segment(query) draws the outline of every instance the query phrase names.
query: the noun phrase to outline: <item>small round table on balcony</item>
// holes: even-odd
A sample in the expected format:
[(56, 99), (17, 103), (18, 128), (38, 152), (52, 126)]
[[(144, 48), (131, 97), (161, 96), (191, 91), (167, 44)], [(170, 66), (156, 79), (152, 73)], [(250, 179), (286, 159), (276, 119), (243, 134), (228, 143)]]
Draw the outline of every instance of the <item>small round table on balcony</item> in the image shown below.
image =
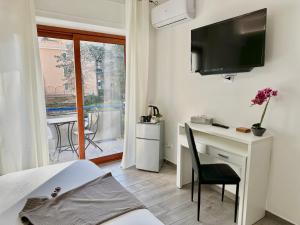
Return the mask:
[[(56, 118), (51, 118), (47, 119), (48, 126), (49, 125), (54, 125), (57, 135), (57, 139), (56, 152), (57, 150), (59, 154), (60, 153), (64, 151), (71, 151), (79, 156), (73, 144), (72, 137), (72, 132), (74, 125), (77, 121), (77, 116), (75, 115), (71, 115), (73, 116), (68, 116)], [(69, 147), (62, 149), (62, 145), (61, 141), (62, 137), (61, 136), (61, 132), (60, 127), (64, 125), (67, 125), (68, 127), (67, 132), (67, 136), (69, 144)]]

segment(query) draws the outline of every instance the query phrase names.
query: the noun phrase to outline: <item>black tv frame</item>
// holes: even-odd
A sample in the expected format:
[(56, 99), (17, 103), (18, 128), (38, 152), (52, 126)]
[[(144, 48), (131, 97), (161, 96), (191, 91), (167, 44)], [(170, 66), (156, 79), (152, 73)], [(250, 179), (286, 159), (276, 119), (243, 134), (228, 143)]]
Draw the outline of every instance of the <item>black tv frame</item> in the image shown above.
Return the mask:
[[(238, 16), (224, 20), (207, 25), (197, 28), (191, 30), (191, 34), (193, 33), (192, 32), (203, 28), (220, 24), (235, 20), (261, 12), (264, 12), (266, 15), (266, 19), (265, 24), (266, 28), (265, 29), (263, 46), (262, 59), (260, 64), (255, 64), (247, 66), (243, 66), (236, 68), (225, 68), (227, 69), (221, 68), (211, 69), (209, 72), (201, 71), (198, 69), (192, 72), (200, 73), (202, 75), (216, 75), (216, 74), (220, 75), (224, 74), (241, 73), (249, 72), (254, 69), (252, 68), (259, 67), (263, 67), (265, 64), (265, 48), (266, 44), (267, 18), (267, 8), (263, 8), (263, 9), (258, 10), (248, 13)], [(191, 68), (192, 66), (192, 56), (191, 58)], [(191, 44), (192, 42), (192, 34), (191, 36)], [(191, 46), (191, 54), (192, 52), (192, 44)]]

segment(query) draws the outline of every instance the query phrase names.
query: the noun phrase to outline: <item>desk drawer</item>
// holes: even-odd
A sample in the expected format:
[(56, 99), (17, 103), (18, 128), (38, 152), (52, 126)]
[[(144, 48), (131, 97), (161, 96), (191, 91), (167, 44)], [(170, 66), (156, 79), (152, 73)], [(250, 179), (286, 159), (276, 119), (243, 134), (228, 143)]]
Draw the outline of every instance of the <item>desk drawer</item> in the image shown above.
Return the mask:
[(243, 166), (245, 163), (245, 157), (231, 153), (230, 152), (219, 149), (212, 146), (208, 146), (207, 149), (207, 154), (211, 156), (226, 162), (236, 164), (234, 165)]

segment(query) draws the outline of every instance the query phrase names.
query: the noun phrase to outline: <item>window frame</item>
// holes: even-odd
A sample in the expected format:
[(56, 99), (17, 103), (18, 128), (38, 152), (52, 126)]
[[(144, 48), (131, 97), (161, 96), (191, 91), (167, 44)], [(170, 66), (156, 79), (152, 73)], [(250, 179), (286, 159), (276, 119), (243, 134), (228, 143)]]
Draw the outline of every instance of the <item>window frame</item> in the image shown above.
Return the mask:
[[(80, 46), (80, 41), (87, 41), (105, 43), (124, 45), (124, 60), (126, 64), (126, 38), (125, 36), (110, 34), (96, 32), (92, 31), (80, 30), (69, 28), (58, 27), (45, 25), (37, 25), (37, 31), (38, 37), (45, 37), (63, 39), (69, 40), (73, 40), (74, 56), (75, 75), (76, 103), (77, 112), (78, 130), (79, 135), (78, 139), (79, 151), (79, 159), (85, 159), (85, 148), (84, 125), (84, 112), (83, 107), (84, 103), (82, 77), (81, 69)], [(90, 160), (97, 164), (103, 163), (115, 160), (121, 159), (123, 154), (124, 153), (118, 153), (106, 156), (93, 159)]]

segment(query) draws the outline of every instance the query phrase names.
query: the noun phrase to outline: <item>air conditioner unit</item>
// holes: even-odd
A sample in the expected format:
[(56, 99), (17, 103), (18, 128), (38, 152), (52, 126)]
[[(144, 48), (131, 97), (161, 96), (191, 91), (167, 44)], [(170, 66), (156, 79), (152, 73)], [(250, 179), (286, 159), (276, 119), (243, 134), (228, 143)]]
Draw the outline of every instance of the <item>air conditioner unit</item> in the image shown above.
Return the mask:
[(160, 4), (160, 5), (153, 8), (151, 14), (152, 25), (156, 28), (161, 28), (181, 22), (190, 20), (194, 18), (195, 18), (195, 0), (168, 0), (167, 2)]

